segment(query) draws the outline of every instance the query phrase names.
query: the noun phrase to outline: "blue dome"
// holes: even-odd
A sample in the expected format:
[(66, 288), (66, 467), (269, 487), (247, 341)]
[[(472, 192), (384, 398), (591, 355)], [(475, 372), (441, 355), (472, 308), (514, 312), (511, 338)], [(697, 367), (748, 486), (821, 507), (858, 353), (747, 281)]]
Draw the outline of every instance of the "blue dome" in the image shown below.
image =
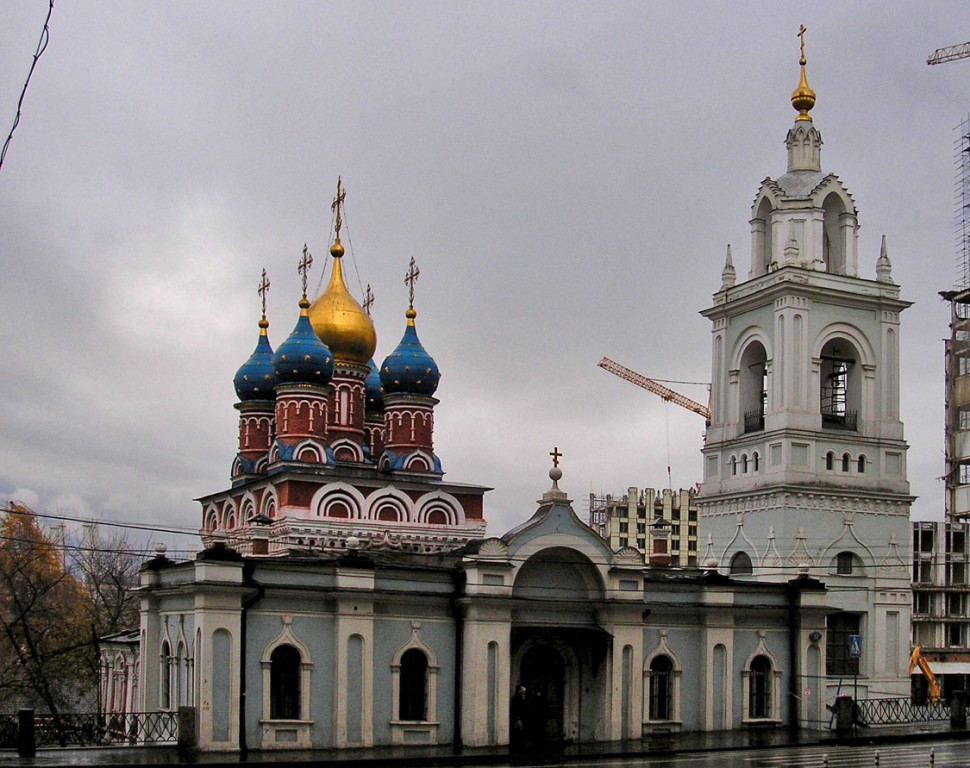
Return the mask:
[(272, 400), (274, 396), (273, 390), (277, 382), (277, 377), (273, 365), (273, 351), (270, 345), (266, 331), (269, 323), (263, 318), (259, 324), (261, 330), (255, 350), (250, 357), (238, 370), (234, 378), (234, 386), (239, 401), (262, 400)]
[(374, 360), (372, 359), (368, 362), (369, 372), (365, 380), (365, 387), (366, 409), (370, 411), (383, 411), (384, 407), (384, 391), (381, 382), (379, 370)]
[(440, 379), (440, 373), (435, 362), (422, 346), (417, 336), (414, 320), (416, 312), (410, 307), (406, 313), (408, 321), (403, 338), (397, 347), (385, 360), (381, 369), (380, 376), (385, 394), (399, 393), (416, 394), (429, 396), (434, 394)]
[(294, 329), (287, 339), (279, 346), (272, 360), (278, 384), (289, 383), (305, 383), (326, 385), (332, 377), (334, 368), (331, 352), (315, 333), (309, 320), (308, 311), (309, 303), (304, 296), (300, 303), (301, 313)]

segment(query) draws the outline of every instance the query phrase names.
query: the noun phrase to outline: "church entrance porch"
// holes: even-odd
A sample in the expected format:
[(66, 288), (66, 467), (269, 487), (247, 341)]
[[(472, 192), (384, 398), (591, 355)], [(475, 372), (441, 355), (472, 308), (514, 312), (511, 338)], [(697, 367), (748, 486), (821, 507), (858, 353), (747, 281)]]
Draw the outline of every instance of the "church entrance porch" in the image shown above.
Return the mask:
[(514, 627), (512, 631), (512, 646), (511, 691), (522, 685), (526, 686), (531, 725), (530, 734), (534, 740), (543, 743), (591, 741), (605, 738), (609, 713), (609, 653), (612, 637), (599, 628), (559, 627)]

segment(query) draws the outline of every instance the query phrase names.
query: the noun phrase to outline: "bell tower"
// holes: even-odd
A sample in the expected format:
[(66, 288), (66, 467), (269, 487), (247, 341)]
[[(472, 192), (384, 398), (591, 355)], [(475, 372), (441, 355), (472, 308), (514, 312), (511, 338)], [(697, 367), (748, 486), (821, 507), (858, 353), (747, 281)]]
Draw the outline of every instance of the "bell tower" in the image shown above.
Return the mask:
[[(803, 27), (799, 82), (791, 100), (798, 114), (786, 137), (788, 172), (762, 182), (752, 206), (750, 267), (746, 280), (738, 282), (729, 250), (713, 305), (701, 313), (712, 322), (711, 420), (704, 443), (704, 483), (697, 500), (702, 534), (709, 540), (704, 560), (730, 576), (747, 580), (786, 581), (806, 572), (828, 585), (828, 636), (819, 642), (815, 673), (837, 683), (840, 676), (865, 675), (869, 696), (908, 693), (907, 657), (910, 613), (909, 576), (906, 559), (911, 501), (906, 472), (906, 446), (899, 414), (899, 337), (901, 312), (908, 307), (893, 279), (884, 237), (873, 279), (860, 276), (857, 256), (858, 214), (853, 198), (836, 175), (821, 171), (821, 136), (810, 115), (816, 96), (807, 83)], [(848, 635), (864, 637), (862, 657), (849, 654)]]

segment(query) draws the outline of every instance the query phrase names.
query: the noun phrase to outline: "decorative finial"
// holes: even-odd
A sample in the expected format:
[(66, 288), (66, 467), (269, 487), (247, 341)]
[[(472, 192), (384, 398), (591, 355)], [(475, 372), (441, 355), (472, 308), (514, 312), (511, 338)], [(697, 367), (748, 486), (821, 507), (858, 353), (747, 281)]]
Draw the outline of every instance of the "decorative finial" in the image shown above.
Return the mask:
[(798, 88), (793, 93), (791, 99), (792, 105), (799, 113), (795, 121), (812, 121), (809, 111), (813, 108), (816, 98), (815, 92), (807, 84), (805, 46), (805, 33), (807, 29), (804, 25), (800, 25), (798, 36), (800, 40), (800, 80)]
[(371, 308), (374, 303), (374, 297), (370, 283), (366, 287), (365, 295), (365, 299), (363, 303), (363, 308), (368, 316), (369, 318), (371, 315)]
[(558, 447), (554, 447), (553, 451), (549, 453), (553, 460), (553, 466), (558, 468), (559, 464), (559, 460), (563, 455), (558, 449)]
[(309, 251), (306, 242), (303, 247), (303, 256), (298, 265), (298, 270), (301, 275), (302, 292), (301, 307), (307, 300), (307, 295), (308, 273), (313, 261), (312, 255)]
[(266, 335), (266, 330), (269, 325), (266, 315), (266, 295), (270, 286), (270, 282), (268, 279), (266, 269), (263, 267), (261, 278), (258, 289), (258, 293), (261, 298), (262, 316), (259, 325), (262, 335)]
[(881, 244), (880, 255), (877, 260), (876, 267), (877, 281), (884, 283), (893, 283), (892, 276), (892, 268), (888, 253), (886, 237), (883, 233)]
[(404, 281), (409, 286), (409, 309), (413, 310), (414, 288), (415, 283), (420, 274), (420, 270), (416, 267), (416, 263), (413, 255), (410, 259), (409, 268)]
[(726, 253), (725, 264), (722, 273), (722, 280), (721, 291), (733, 287), (736, 283), (736, 271), (733, 264), (731, 247), (728, 243)]

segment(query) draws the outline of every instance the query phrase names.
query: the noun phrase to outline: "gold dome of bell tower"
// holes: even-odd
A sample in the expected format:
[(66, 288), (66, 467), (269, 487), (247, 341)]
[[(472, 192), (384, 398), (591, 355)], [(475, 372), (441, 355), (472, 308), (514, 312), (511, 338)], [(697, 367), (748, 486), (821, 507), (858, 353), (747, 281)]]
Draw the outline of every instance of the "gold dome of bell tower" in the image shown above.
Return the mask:
[(814, 107), (816, 100), (816, 93), (808, 86), (806, 71), (805, 42), (804, 38), (807, 28), (801, 24), (798, 35), (800, 39), (800, 81), (798, 86), (792, 94), (791, 101), (793, 108), (799, 111), (795, 121), (812, 121), (809, 111)]
[(335, 239), (330, 251), (333, 258), (333, 266), (329, 284), (324, 292), (314, 300), (309, 311), (310, 322), (316, 334), (331, 351), (336, 362), (354, 363), (366, 366), (376, 350), (376, 331), (371, 319), (347, 288), (343, 277), (342, 260), (345, 251), (340, 241), (340, 232), (342, 224), (341, 209), (346, 193), (338, 177), (337, 195), (332, 206), (336, 212), (335, 229)]

